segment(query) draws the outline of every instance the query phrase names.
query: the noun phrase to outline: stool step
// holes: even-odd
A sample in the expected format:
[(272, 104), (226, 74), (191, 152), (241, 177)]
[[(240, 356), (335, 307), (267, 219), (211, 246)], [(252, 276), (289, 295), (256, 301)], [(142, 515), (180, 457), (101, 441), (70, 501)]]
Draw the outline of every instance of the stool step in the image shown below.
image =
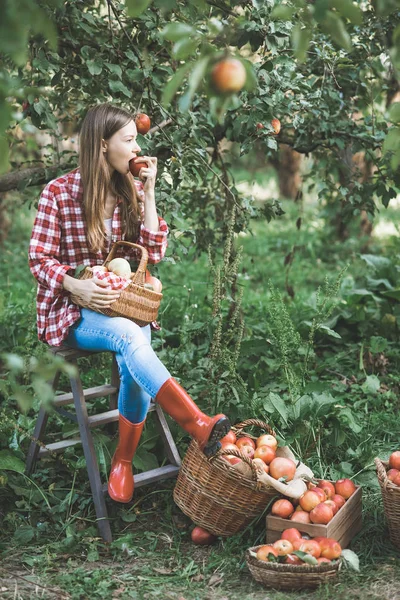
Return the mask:
[[(164, 466), (141, 473), (134, 475), (134, 480), (135, 488), (150, 484), (154, 482), (169, 478), (176, 477), (179, 471), (179, 467), (169, 464)], [(108, 489), (107, 483), (102, 488), (104, 493), (107, 493)]]
[(38, 458), (41, 458), (51, 453), (59, 453), (63, 451), (67, 448), (75, 445), (81, 443), (80, 438), (73, 438), (75, 439), (65, 440), (49, 444), (46, 444), (45, 448), (41, 447), (38, 454)]
[[(85, 400), (88, 400), (104, 396), (107, 396), (118, 392), (118, 388), (111, 385), (108, 384), (94, 387), (83, 390)], [(65, 393), (55, 397), (53, 402), (55, 406), (61, 406), (69, 404), (73, 402), (73, 397), (72, 393)]]

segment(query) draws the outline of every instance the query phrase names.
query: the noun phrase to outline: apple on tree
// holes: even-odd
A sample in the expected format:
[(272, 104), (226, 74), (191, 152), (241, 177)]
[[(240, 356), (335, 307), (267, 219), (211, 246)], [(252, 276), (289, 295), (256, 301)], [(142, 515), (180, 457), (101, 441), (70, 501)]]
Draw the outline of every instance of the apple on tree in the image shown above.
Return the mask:
[(150, 119), (147, 114), (143, 113), (138, 113), (135, 118), (135, 122), (137, 129), (138, 133), (145, 135), (150, 130), (151, 124), (151, 123)]
[(225, 58), (216, 63), (211, 72), (211, 80), (216, 91), (222, 94), (228, 94), (240, 91), (244, 86), (246, 82), (246, 72), (245, 68), (240, 60), (233, 58)]

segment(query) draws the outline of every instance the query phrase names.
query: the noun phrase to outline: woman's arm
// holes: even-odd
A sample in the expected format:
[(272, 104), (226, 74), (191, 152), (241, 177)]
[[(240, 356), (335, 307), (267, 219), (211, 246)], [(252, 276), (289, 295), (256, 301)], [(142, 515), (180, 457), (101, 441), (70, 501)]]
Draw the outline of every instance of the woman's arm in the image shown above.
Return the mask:
[(61, 232), (59, 212), (56, 200), (53, 191), (50, 190), (50, 185), (49, 183), (43, 191), (39, 201), (38, 210), (35, 220), (30, 241), (29, 250), (29, 266), (32, 273), (39, 283), (58, 294), (62, 291), (64, 276), (72, 267), (67, 265), (62, 265), (59, 260), (60, 254), (60, 242)]

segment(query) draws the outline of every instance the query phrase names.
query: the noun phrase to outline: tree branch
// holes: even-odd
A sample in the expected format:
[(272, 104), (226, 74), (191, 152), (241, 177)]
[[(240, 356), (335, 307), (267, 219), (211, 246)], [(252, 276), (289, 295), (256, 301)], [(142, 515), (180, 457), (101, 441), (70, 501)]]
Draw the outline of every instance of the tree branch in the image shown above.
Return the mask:
[[(18, 189), (22, 184), (25, 187), (37, 185), (42, 185), (47, 183), (59, 174), (66, 172), (71, 165), (70, 163), (60, 164), (49, 167), (44, 166), (36, 167), (32, 167), (10, 172), (0, 177), (0, 193), (9, 191), (14, 189)], [(149, 134), (155, 133), (156, 131), (161, 130), (172, 122), (172, 119), (167, 119), (155, 125), (149, 130)]]

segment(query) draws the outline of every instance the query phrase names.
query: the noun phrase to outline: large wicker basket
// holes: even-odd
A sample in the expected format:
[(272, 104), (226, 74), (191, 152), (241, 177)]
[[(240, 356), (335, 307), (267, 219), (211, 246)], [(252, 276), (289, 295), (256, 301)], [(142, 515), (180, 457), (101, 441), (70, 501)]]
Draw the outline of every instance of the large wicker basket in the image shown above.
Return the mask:
[(387, 474), (388, 463), (377, 458), (375, 458), (375, 462), (378, 480), (381, 488), (382, 497), (385, 515), (387, 520), (390, 538), (393, 544), (398, 548), (400, 548), (400, 487), (396, 485), (388, 479)]
[(250, 553), (255, 552), (262, 546), (256, 546), (247, 550), (246, 555), (246, 559), (247, 565), (254, 579), (265, 587), (283, 590), (298, 590), (303, 589), (316, 588), (320, 585), (336, 579), (340, 568), (341, 560), (334, 561), (330, 563), (322, 563), (316, 566), (306, 565), (289, 565), (281, 563), (268, 562), (260, 560)]
[[(215, 535), (226, 537), (234, 534), (242, 530), (255, 518), (260, 516), (272, 500), (279, 495), (275, 489), (259, 481), (257, 471), (252, 461), (238, 454), (252, 469), (252, 479), (247, 478), (234, 469), (229, 463), (220, 457), (224, 454), (234, 454), (234, 451), (221, 451), (213, 457), (207, 458), (201, 450), (196, 442), (192, 441), (181, 466), (173, 494), (175, 502), (184, 513), (195, 523)], [(254, 425), (274, 435), (269, 425), (256, 419), (250, 419), (232, 428), (238, 438), (245, 435), (254, 438), (251, 434), (242, 432), (244, 427)]]
[[(114, 244), (103, 266), (107, 266), (114, 257), (118, 248), (123, 245), (136, 248), (141, 251), (141, 256), (139, 265), (135, 273), (131, 274), (131, 282), (121, 293), (120, 297), (116, 301), (112, 303), (112, 308), (99, 309), (83, 304), (80, 299), (75, 296), (71, 296), (71, 300), (77, 305), (94, 310), (102, 314), (113, 317), (122, 316), (133, 321), (142, 327), (156, 320), (163, 295), (159, 293), (144, 287), (148, 255), (147, 249), (140, 245), (129, 242), (119, 241)], [(91, 267), (86, 267), (80, 276), (80, 279), (89, 279), (93, 277), (93, 271)]]

